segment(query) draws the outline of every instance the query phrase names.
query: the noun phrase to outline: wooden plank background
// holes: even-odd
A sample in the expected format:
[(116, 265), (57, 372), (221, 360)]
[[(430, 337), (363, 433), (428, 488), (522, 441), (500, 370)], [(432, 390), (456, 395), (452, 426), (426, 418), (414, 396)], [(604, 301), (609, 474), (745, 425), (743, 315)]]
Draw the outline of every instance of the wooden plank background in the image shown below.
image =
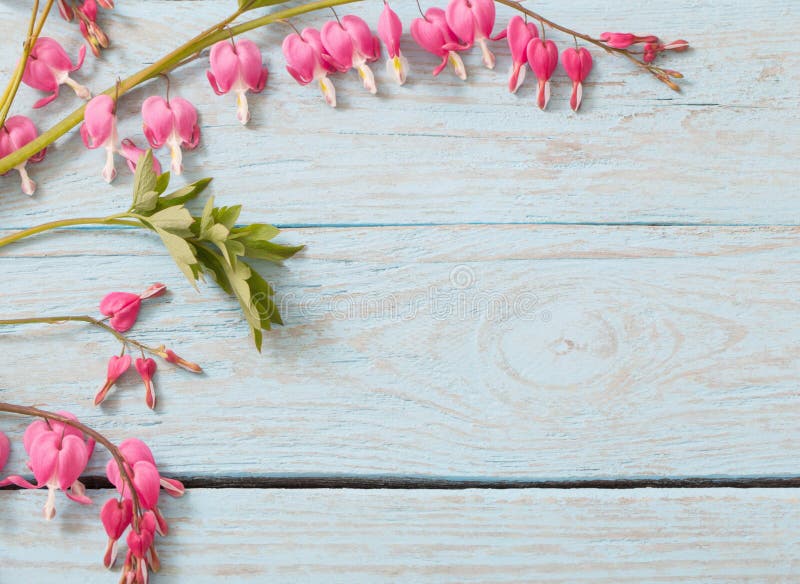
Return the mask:
[[(163, 570), (154, 581), (211, 583), (223, 578), (238, 582), (535, 582), (599, 582), (608, 584), (654, 582), (789, 582), (796, 581), (799, 509), (796, 489), (703, 489), (615, 491), (611, 490), (554, 491), (544, 490), (467, 491), (261, 490), (195, 490), (185, 498), (165, 503), (172, 531), (159, 545)], [(43, 493), (15, 492), (0, 499), (3, 516), (3, 562), (0, 573), (34, 581), (70, 581), (75, 573), (86, 584), (105, 583), (115, 578), (101, 567), (106, 535), (98, 521), (90, 522), (84, 509), (59, 501), (58, 524), (47, 525), (32, 509), (40, 506)], [(98, 503), (107, 499), (108, 492), (95, 492)]]
[[(482, 69), (477, 51), (465, 57), (471, 79), (464, 84), (448, 72), (431, 79), (434, 59), (403, 38), (413, 73), (406, 87), (390, 85), (381, 62), (375, 67), (380, 96), (366, 94), (355, 76), (336, 77), (340, 108), (328, 109), (314, 87), (299, 88), (284, 70), (279, 44), (287, 29), (276, 26), (246, 35), (262, 45), (271, 76), (267, 91), (251, 99), (252, 123), (241, 128), (232, 99), (215, 96), (206, 83), (204, 58), (172, 74), (172, 92), (197, 104), (203, 132), (201, 147), (185, 156), (186, 181), (213, 175), (212, 193), (220, 204), (244, 203), (243, 221), (271, 221), (285, 228), (281, 240), (309, 247), (284, 267), (263, 267), (276, 287), (287, 326), (268, 335), (263, 356), (254, 353), (236, 304), (210, 285), (194, 293), (154, 239), (131, 230), (85, 228), (31, 240), (0, 252), (0, 315), (91, 312), (108, 290), (134, 290), (161, 279), (172, 292), (145, 307), (134, 332), (144, 342), (166, 342), (205, 366), (203, 377), (162, 367), (157, 378), (159, 409), (149, 413), (135, 375), (126, 376), (101, 409), (90, 405), (115, 345), (106, 335), (72, 326), (0, 330), (0, 399), (70, 410), (117, 441), (135, 434), (150, 443), (166, 474), (187, 478), (197, 487), (164, 509), (177, 528), (162, 544), (166, 583), (231, 576), (238, 581), (432, 581), (785, 582), (797, 579), (796, 489), (515, 490), (507, 491), (204, 489), (214, 484), (245, 487), (262, 480), (343, 479), (356, 486), (376, 478), (466, 480), (502, 487), (505, 481), (633, 481), (666, 478), (733, 479), (745, 485), (760, 477), (797, 478), (800, 264), (796, 155), (800, 148), (800, 59), (793, 46), (799, 20), (797, 3), (681, 0), (646, 3), (541, 0), (535, 10), (588, 33), (617, 29), (689, 39), (695, 49), (668, 61), (688, 77), (678, 95), (617, 59), (598, 54), (580, 115), (568, 110), (569, 81), (559, 72), (549, 113), (534, 108), (531, 82), (515, 97), (505, 91), (508, 47), (496, 42), (497, 70)], [(95, 515), (59, 499), (59, 516), (51, 525), (39, 520), (44, 493), (0, 491), (0, 581), (68, 574), (66, 581), (109, 581), (99, 562), (104, 536)], [(0, 182), (0, 234), (60, 217), (112, 214), (127, 207), (131, 178), (125, 169), (110, 188), (99, 177), (103, 155), (83, 150), (75, 131), (52, 148), (32, 173), (41, 186), (33, 200), (18, 192), (15, 175)], [(100, 60), (90, 58), (75, 78), (102, 89), (229, 13), (233, 0), (127, 0), (102, 18), (115, 44)], [(159, 79), (120, 101), (121, 133), (143, 142), (138, 114), (143, 98), (166, 89)], [(34, 118), (45, 128), (78, 104), (67, 92)], [(21, 38), (0, 36), (0, 78), (9, 76)], [(74, 30), (55, 18), (45, 30), (75, 54), (79, 45)], [(0, 7), (3, 22), (26, 22), (26, 3), (4, 1)], [(351, 8), (374, 24), (382, 4), (376, 0)], [(417, 14), (414, 2), (393, 2), (406, 24)], [(23, 87), (14, 113), (23, 113), (38, 93)], [(27, 421), (3, 417), (0, 427), (14, 436)], [(6, 470), (21, 471), (25, 455), (17, 447)], [(99, 452), (87, 472), (101, 476), (106, 457)], [(296, 20), (298, 26), (323, 22), (319, 15)]]

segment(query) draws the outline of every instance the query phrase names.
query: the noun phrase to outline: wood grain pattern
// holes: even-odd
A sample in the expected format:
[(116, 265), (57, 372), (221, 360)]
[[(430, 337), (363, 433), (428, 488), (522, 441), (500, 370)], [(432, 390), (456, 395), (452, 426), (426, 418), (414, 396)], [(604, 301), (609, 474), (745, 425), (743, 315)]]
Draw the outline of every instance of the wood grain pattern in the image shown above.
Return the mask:
[[(435, 80), (429, 76), (436, 60), (415, 47), (407, 35), (403, 44), (414, 69), (408, 87), (391, 86), (381, 62), (375, 66), (381, 97), (374, 98), (362, 90), (355, 75), (337, 78), (341, 108), (330, 112), (314, 88), (300, 88), (285, 71), (279, 45), (288, 28), (276, 27), (248, 35), (262, 45), (272, 74), (268, 91), (252, 99), (253, 121), (245, 130), (236, 122), (232, 98), (215, 96), (204, 78), (205, 58), (172, 75), (173, 93), (192, 99), (200, 111), (204, 138), (198, 150), (186, 156), (187, 177), (215, 176), (214, 191), (222, 202), (245, 202), (250, 217), (290, 225), (465, 223), (644, 223), (798, 224), (800, 209), (795, 192), (795, 152), (800, 151), (799, 78), (800, 58), (793, 48), (799, 7), (794, 0), (763, 2), (677, 0), (655, 3), (606, 2), (541, 0), (535, 8), (561, 22), (596, 35), (608, 28), (660, 33), (668, 39), (687, 37), (696, 50), (668, 61), (686, 74), (685, 92), (676, 95), (623, 61), (598, 54), (580, 116), (568, 111), (568, 83), (562, 72), (556, 76), (552, 111), (544, 115), (534, 107), (532, 83), (512, 97), (505, 88), (509, 54), (505, 43), (494, 43), (499, 62), (495, 72), (481, 68), (477, 50), (466, 57), (471, 79), (466, 85), (448, 73)], [(25, 226), (57, 217), (118, 212), (127, 201), (131, 178), (123, 172), (112, 188), (101, 182), (102, 153), (83, 151), (75, 131), (32, 171), (42, 186), (33, 202), (19, 192), (14, 177), (0, 182), (5, 226)], [(228, 13), (235, 2), (150, 0), (124, 3), (102, 17), (116, 45), (100, 60), (90, 59), (76, 77), (96, 88), (107, 86)], [(121, 134), (141, 137), (139, 108), (146, 95), (164, 92), (164, 83), (158, 80), (124, 98), (120, 106)], [(59, 101), (35, 115), (44, 128), (77, 105), (67, 90)], [(56, 17), (45, 32), (66, 40), (70, 51), (78, 51), (76, 32)], [(0, 5), (0, 18), (24, 23), (26, 4), (6, 1)], [(375, 0), (352, 8), (375, 24), (382, 3)], [(2, 55), (14, 54), (22, 40), (11, 33), (0, 37)], [(406, 24), (418, 14), (414, 1), (394, 2)], [(37, 93), (24, 88), (15, 111), (24, 114)], [(318, 25), (329, 15), (314, 15), (296, 23)], [(5, 58), (0, 73), (7, 74), (15, 59)], [(512, 12), (502, 8), (498, 21), (504, 22)]]
[[(604, 583), (687, 582), (719, 583), (744, 582), (774, 583), (795, 581), (800, 561), (797, 523), (800, 518), (797, 493), (793, 490), (719, 490), (555, 491), (468, 491), (455, 493), (423, 491), (196, 490), (179, 500), (166, 501), (163, 508), (173, 531), (159, 545), (163, 567), (158, 583), (217, 582), (222, 578), (238, 582), (591, 582)], [(78, 581), (89, 584), (115, 580), (100, 564), (106, 536), (94, 514), (65, 500), (58, 500), (58, 516), (49, 524), (40, 517), (43, 492), (1, 492), (3, 546), (0, 550), (0, 577), (4, 581)], [(94, 492), (98, 505), (107, 495)]]
[[(127, 376), (102, 410), (91, 408), (91, 399), (104, 375), (103, 355), (118, 350), (108, 335), (66, 327), (0, 331), (0, 398), (69, 409), (119, 440), (133, 433), (150, 442), (168, 471), (186, 476), (257, 476), (326, 474), (563, 479), (579, 478), (796, 475), (798, 455), (797, 373), (800, 368), (800, 260), (797, 228), (691, 227), (465, 226), (288, 230), (283, 241), (308, 243), (308, 250), (283, 268), (267, 268), (279, 291), (287, 326), (270, 334), (261, 357), (252, 349), (235, 304), (210, 286), (194, 294), (153, 239), (131, 231), (86, 230), (39, 238), (6, 250), (0, 257), (0, 270), (19, 290), (4, 296), (3, 312), (11, 316), (88, 311), (109, 289), (135, 289), (163, 275), (173, 294), (146, 307), (135, 330), (143, 341), (167, 341), (207, 369), (201, 378), (163, 366), (158, 375), (159, 411), (149, 414), (135, 373)], [(25, 422), (3, 419), (4, 428), (20, 432)], [(17, 451), (11, 463), (18, 468), (23, 456)], [(102, 473), (100, 457), (91, 472)]]

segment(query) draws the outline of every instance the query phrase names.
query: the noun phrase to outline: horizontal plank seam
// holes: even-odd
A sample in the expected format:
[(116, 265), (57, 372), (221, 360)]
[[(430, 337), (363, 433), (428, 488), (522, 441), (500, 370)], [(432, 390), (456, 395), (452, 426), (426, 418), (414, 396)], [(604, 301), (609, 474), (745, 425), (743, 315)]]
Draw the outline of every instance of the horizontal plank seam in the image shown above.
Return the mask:
[[(216, 477), (178, 476), (186, 488), (227, 489), (341, 489), (369, 490), (380, 489), (411, 490), (454, 490), (477, 489), (502, 490), (513, 489), (536, 489), (559, 490), (590, 489), (623, 490), (656, 488), (661, 489), (726, 488), (744, 489), (765, 488), (800, 488), (800, 477), (769, 477), (735, 478), (692, 477), (680, 478), (549, 480), (485, 479), (452, 479), (433, 477), (376, 477), (342, 476), (264, 477)], [(81, 479), (87, 489), (92, 490), (113, 488), (110, 482), (103, 476), (88, 476)], [(0, 488), (0, 490), (18, 490), (15, 486)]]
[[(595, 222), (577, 221), (524, 221), (504, 222), (440, 222), (376, 223), (274, 223), (278, 229), (315, 229), (332, 228), (330, 229), (421, 227), (470, 227), (493, 226), (501, 227), (506, 226), (554, 226), (577, 227), (700, 227), (764, 228), (777, 227), (793, 228), (800, 227), (800, 223), (735, 223), (689, 222), (640, 221)], [(140, 228), (121, 226), (111, 226), (96, 225), (92, 226), (76, 226), (62, 229), (62, 231), (96, 232), (109, 231), (139, 231)], [(30, 228), (34, 226), (13, 226), (0, 228), (0, 232), (14, 232)], [(235, 227), (245, 226), (242, 224)]]

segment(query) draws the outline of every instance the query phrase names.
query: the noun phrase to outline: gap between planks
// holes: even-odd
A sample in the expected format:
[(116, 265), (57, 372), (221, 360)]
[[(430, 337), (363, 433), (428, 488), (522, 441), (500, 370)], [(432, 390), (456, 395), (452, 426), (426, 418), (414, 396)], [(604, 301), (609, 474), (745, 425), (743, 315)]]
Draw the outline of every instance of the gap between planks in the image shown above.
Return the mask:
[[(187, 489), (334, 489), (367, 490), (385, 489), (400, 490), (460, 490), (475, 489), (498, 490), (523, 489), (558, 490), (596, 489), (605, 490), (666, 489), (747, 489), (762, 488), (773, 489), (800, 488), (800, 477), (758, 477), (736, 478), (693, 477), (677, 478), (561, 480), (536, 480), (454, 479), (442, 477), (401, 477), (325, 476), (282, 477), (215, 477), (177, 476)], [(103, 476), (88, 476), (81, 479), (88, 490), (112, 489), (112, 484)], [(0, 490), (20, 490), (12, 486)]]

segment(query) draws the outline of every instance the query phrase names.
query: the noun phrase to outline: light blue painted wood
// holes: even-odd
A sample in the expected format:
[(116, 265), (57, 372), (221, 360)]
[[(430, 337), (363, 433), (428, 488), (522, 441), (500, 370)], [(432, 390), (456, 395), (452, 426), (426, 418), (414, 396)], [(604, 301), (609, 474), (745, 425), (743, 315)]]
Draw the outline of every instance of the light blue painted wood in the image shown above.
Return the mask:
[[(158, 277), (173, 291), (145, 307), (133, 332), (149, 344), (165, 342), (206, 367), (201, 378), (164, 366), (157, 375), (158, 412), (149, 413), (135, 371), (123, 379), (100, 410), (91, 401), (105, 374), (105, 361), (118, 347), (108, 335), (71, 326), (0, 331), (0, 397), (4, 399), (69, 409), (118, 440), (133, 434), (148, 441), (171, 474), (236, 476), (316, 474), (375, 474), (546, 479), (683, 476), (796, 475), (798, 455), (797, 373), (800, 369), (800, 263), (797, 228), (464, 226), (429, 228), (301, 229), (283, 233), (283, 241), (308, 244), (308, 250), (282, 268), (267, 268), (279, 293), (287, 326), (268, 335), (263, 356), (254, 352), (236, 304), (210, 285), (195, 294), (150, 235), (128, 231), (87, 231), (41, 237), (0, 254), (0, 272), (4, 274), (3, 313), (11, 316), (87, 312), (110, 290), (138, 290)], [(3, 427), (21, 433), (26, 421), (2, 418)], [(17, 448), (11, 467), (22, 470), (23, 455)], [(102, 474), (102, 456), (90, 469)]]
[[(196, 490), (179, 500), (165, 500), (163, 508), (172, 532), (158, 543), (163, 569), (155, 581), (165, 583), (234, 581), (239, 582), (504, 582), (587, 582), (639, 584), (643, 582), (794, 582), (799, 564), (797, 523), (800, 515), (796, 490), (653, 490), (623, 491), (504, 491)], [(59, 499), (57, 517), (48, 524), (39, 515), (44, 492), (0, 492), (3, 546), (0, 550), (0, 577), (4, 581), (69, 581), (90, 584), (114, 581), (117, 575), (108, 573), (100, 564), (106, 537), (93, 511)], [(96, 508), (107, 494), (95, 491)]]

